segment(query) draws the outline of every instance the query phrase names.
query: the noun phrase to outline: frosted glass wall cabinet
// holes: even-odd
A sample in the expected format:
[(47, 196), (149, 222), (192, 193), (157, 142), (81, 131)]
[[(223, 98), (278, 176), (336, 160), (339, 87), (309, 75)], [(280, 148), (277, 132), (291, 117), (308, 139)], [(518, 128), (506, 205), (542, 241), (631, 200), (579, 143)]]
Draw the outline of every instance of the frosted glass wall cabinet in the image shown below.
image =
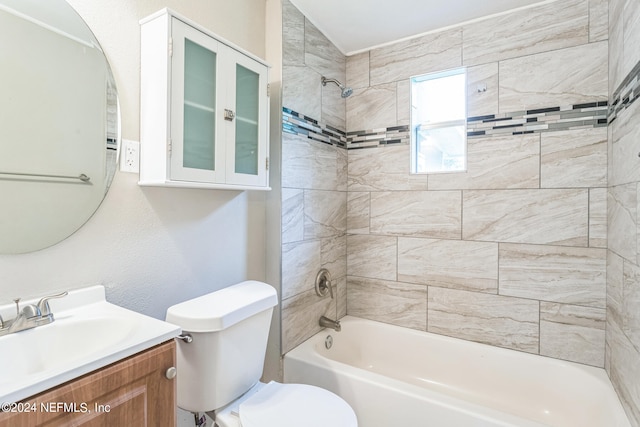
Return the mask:
[(236, 189), (268, 189), (268, 66), (258, 58), (244, 52), (205, 29), (166, 8), (141, 21), (141, 146), (140, 185), (203, 188)]

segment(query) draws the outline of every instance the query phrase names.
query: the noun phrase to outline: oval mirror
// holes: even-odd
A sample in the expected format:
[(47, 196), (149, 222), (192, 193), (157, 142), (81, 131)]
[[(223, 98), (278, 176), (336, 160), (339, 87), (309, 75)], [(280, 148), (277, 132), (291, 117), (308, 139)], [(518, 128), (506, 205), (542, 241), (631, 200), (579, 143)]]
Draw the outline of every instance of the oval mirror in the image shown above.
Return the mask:
[(116, 88), (108, 62), (99, 44), (88, 27), (71, 6), (63, 0), (0, 0), (0, 82), (2, 98), (0, 104), (0, 196), (2, 203), (0, 214), (0, 253), (10, 254), (31, 252), (51, 246), (70, 236), (93, 215), (107, 192), (116, 169), (119, 134), (119, 114)]

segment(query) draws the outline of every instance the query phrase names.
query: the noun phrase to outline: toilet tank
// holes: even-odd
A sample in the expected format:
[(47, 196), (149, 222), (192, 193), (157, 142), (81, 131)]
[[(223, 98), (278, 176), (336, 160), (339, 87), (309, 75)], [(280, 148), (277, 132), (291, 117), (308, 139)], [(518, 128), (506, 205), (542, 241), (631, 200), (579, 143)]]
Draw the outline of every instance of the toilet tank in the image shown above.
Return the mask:
[(193, 412), (205, 412), (219, 409), (239, 397), (259, 381), (262, 373), (273, 307), (277, 304), (277, 295), (275, 289), (266, 283), (254, 281), (247, 281), (174, 305), (167, 310), (166, 321), (182, 327), (183, 333), (193, 337), (191, 344), (178, 339), (177, 354), (177, 400), (180, 408)]

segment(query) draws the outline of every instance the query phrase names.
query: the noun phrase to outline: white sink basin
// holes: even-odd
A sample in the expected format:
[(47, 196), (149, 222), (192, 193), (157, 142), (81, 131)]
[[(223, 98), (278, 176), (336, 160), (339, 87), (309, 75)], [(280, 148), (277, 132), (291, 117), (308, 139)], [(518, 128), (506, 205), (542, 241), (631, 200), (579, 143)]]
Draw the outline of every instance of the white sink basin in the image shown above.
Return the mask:
[(108, 303), (104, 298), (104, 287), (98, 286), (70, 292), (64, 299), (49, 301), (56, 320), (50, 324), (0, 337), (0, 366), (4, 367), (0, 380), (0, 402), (15, 402), (158, 344), (177, 336), (181, 332), (179, 327)]

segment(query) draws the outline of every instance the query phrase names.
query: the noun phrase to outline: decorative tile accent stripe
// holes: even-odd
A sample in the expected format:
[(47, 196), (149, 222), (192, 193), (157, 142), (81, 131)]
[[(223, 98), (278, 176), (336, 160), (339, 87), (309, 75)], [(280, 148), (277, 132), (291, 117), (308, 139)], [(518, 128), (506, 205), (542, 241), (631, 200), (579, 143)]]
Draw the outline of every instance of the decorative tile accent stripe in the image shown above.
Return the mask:
[(408, 144), (410, 141), (409, 125), (400, 125), (402, 126), (397, 126), (372, 130), (349, 132), (347, 134), (347, 149), (367, 148), (381, 145), (402, 144)]
[(619, 112), (629, 107), (634, 101), (640, 97), (640, 61), (639, 61), (616, 90), (613, 95), (613, 101), (610, 107), (608, 117), (608, 123), (612, 123), (616, 118)]
[(467, 138), (501, 134), (511, 134), (516, 135), (594, 127), (607, 126), (608, 101), (598, 101), (596, 102), (560, 107), (543, 108), (504, 114), (473, 117), (467, 118)]
[[(594, 127), (606, 127), (608, 123), (607, 115), (609, 110), (607, 101), (597, 101), (593, 102), (561, 107), (552, 107), (509, 113), (471, 117), (467, 118), (467, 138), (474, 138), (495, 135), (516, 135)], [(368, 130), (345, 132), (323, 124), (312, 118), (303, 115), (283, 106), (283, 132), (299, 135), (306, 135), (309, 139), (347, 149), (357, 149), (375, 147), (394, 144), (408, 144), (410, 140), (410, 132), (409, 125), (404, 125)], [(636, 78), (634, 89), (637, 98), (640, 92)]]
[(346, 148), (347, 140), (345, 132), (332, 127), (328, 125), (319, 124), (317, 120), (303, 115), (290, 109), (283, 107), (283, 116), (282, 121), (283, 131), (289, 133), (297, 135), (305, 135), (310, 139), (315, 141)]

